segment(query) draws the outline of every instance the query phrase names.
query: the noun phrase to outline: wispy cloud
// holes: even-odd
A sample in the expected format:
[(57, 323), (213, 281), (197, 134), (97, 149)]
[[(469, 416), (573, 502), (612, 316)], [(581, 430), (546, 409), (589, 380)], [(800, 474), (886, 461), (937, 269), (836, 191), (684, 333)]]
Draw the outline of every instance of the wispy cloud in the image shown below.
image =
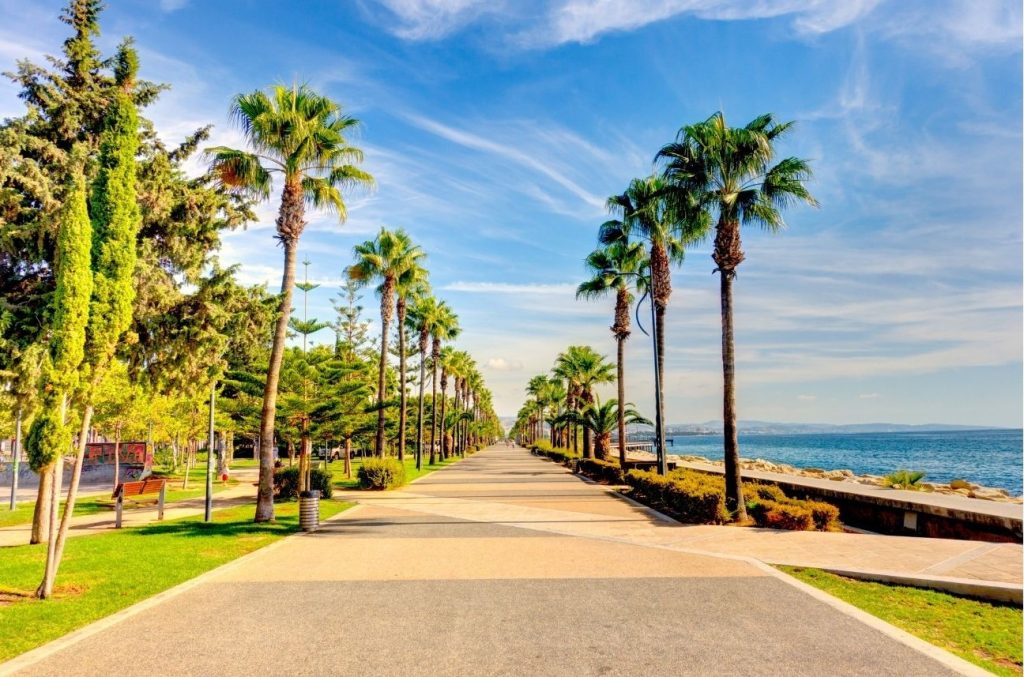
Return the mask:
[(602, 210), (605, 200), (599, 196), (591, 193), (550, 163), (510, 145), (501, 143), (467, 131), (458, 129), (418, 115), (409, 115), (407, 119), (416, 126), (440, 137), (464, 147), (483, 152), (500, 156), (529, 169), (549, 179), (569, 192), (591, 207)]
[(523, 363), (519, 360), (509, 360), (503, 357), (491, 357), (483, 364), (486, 368), (498, 371), (521, 371), (523, 368)]
[(499, 282), (469, 282), (457, 281), (444, 286), (442, 289), (449, 291), (471, 293), (494, 294), (519, 294), (542, 295), (555, 295), (572, 297), (575, 293), (576, 285), (572, 284), (507, 283)]

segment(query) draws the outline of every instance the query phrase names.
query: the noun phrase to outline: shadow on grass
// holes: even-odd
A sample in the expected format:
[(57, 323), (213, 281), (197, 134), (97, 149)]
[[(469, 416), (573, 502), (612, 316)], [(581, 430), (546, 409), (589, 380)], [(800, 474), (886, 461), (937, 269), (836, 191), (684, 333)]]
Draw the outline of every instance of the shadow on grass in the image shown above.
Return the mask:
[(168, 522), (160, 524), (152, 524), (135, 528), (125, 534), (136, 536), (161, 535), (191, 537), (232, 536), (273, 532), (290, 532), (298, 529), (298, 516), (284, 516), (279, 518), (273, 524), (261, 523), (257, 524), (249, 520), (242, 520), (227, 522), (205, 522), (192, 520)]

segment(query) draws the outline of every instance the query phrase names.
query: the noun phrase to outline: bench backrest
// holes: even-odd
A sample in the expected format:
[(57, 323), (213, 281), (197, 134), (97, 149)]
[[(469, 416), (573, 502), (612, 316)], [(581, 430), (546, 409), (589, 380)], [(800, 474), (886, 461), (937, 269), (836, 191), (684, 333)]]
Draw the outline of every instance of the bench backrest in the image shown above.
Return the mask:
[(163, 487), (166, 482), (164, 478), (151, 478), (140, 481), (120, 483), (115, 490), (113, 495), (115, 498), (119, 495), (124, 496), (137, 496), (147, 494), (158, 493)]

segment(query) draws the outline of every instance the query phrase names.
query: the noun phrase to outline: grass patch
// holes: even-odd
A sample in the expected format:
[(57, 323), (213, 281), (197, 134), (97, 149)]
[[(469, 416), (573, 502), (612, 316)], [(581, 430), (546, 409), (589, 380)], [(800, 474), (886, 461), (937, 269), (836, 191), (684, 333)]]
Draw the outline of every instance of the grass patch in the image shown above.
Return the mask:
[(965, 598), (939, 591), (850, 579), (817, 569), (782, 566), (778, 568), (800, 580), (824, 591), (918, 637), (998, 675), (1014, 676), (1022, 674), (1022, 609), (1012, 605), (992, 603)]
[[(108, 493), (97, 496), (83, 497), (76, 498), (74, 514), (77, 517), (107, 512), (113, 515), (113, 503)], [(33, 515), (35, 500), (20, 502), (14, 512), (0, 507), (0, 528), (31, 523)], [(205, 496), (205, 475), (200, 483), (195, 483), (188, 490), (174, 489), (171, 485), (181, 487), (178, 482), (168, 483), (165, 495), (165, 504), (169, 505), (176, 502)], [(238, 480), (229, 480), (226, 484), (219, 481), (214, 482), (213, 488), (214, 494), (237, 485)], [(62, 511), (65, 503), (62, 499), (60, 506)], [(157, 494), (152, 494), (154, 500)], [(129, 510), (131, 504), (127, 503)]]
[[(411, 454), (404, 459), (406, 483), (458, 462), (463, 459), (459, 457), (453, 457), (436, 463), (432, 465), (428, 463), (429, 458), (425, 457), (421, 470), (416, 470), (415, 459)], [(352, 459), (352, 479), (345, 477), (343, 461), (336, 461), (330, 464), (330, 468), (333, 475), (333, 485), (339, 489), (360, 489), (357, 476), (358, 470), (362, 463), (362, 459)]]
[[(46, 545), (19, 546), (0, 549), (0, 662), (11, 658), (264, 546), (298, 530), (298, 503), (285, 501), (274, 506), (278, 522), (269, 525), (252, 523), (254, 506), (248, 505), (213, 512), (213, 522), (206, 524), (199, 518), (187, 518), (69, 539), (55, 588), (55, 598), (47, 601), (35, 600), (31, 595), (42, 576)], [(325, 519), (353, 505), (340, 501), (321, 501), (321, 518)]]

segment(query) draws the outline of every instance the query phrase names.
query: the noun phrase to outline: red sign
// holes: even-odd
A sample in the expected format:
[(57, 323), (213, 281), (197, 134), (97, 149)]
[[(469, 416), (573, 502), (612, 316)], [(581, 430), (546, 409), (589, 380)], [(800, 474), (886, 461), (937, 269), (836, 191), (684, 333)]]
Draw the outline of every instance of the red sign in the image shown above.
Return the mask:
[[(152, 465), (152, 457), (147, 450), (146, 442), (120, 442), (119, 447), (119, 464), (139, 464), (147, 466)], [(113, 465), (116, 444), (112, 442), (103, 442), (99, 443), (87, 443), (85, 453), (85, 465)]]

